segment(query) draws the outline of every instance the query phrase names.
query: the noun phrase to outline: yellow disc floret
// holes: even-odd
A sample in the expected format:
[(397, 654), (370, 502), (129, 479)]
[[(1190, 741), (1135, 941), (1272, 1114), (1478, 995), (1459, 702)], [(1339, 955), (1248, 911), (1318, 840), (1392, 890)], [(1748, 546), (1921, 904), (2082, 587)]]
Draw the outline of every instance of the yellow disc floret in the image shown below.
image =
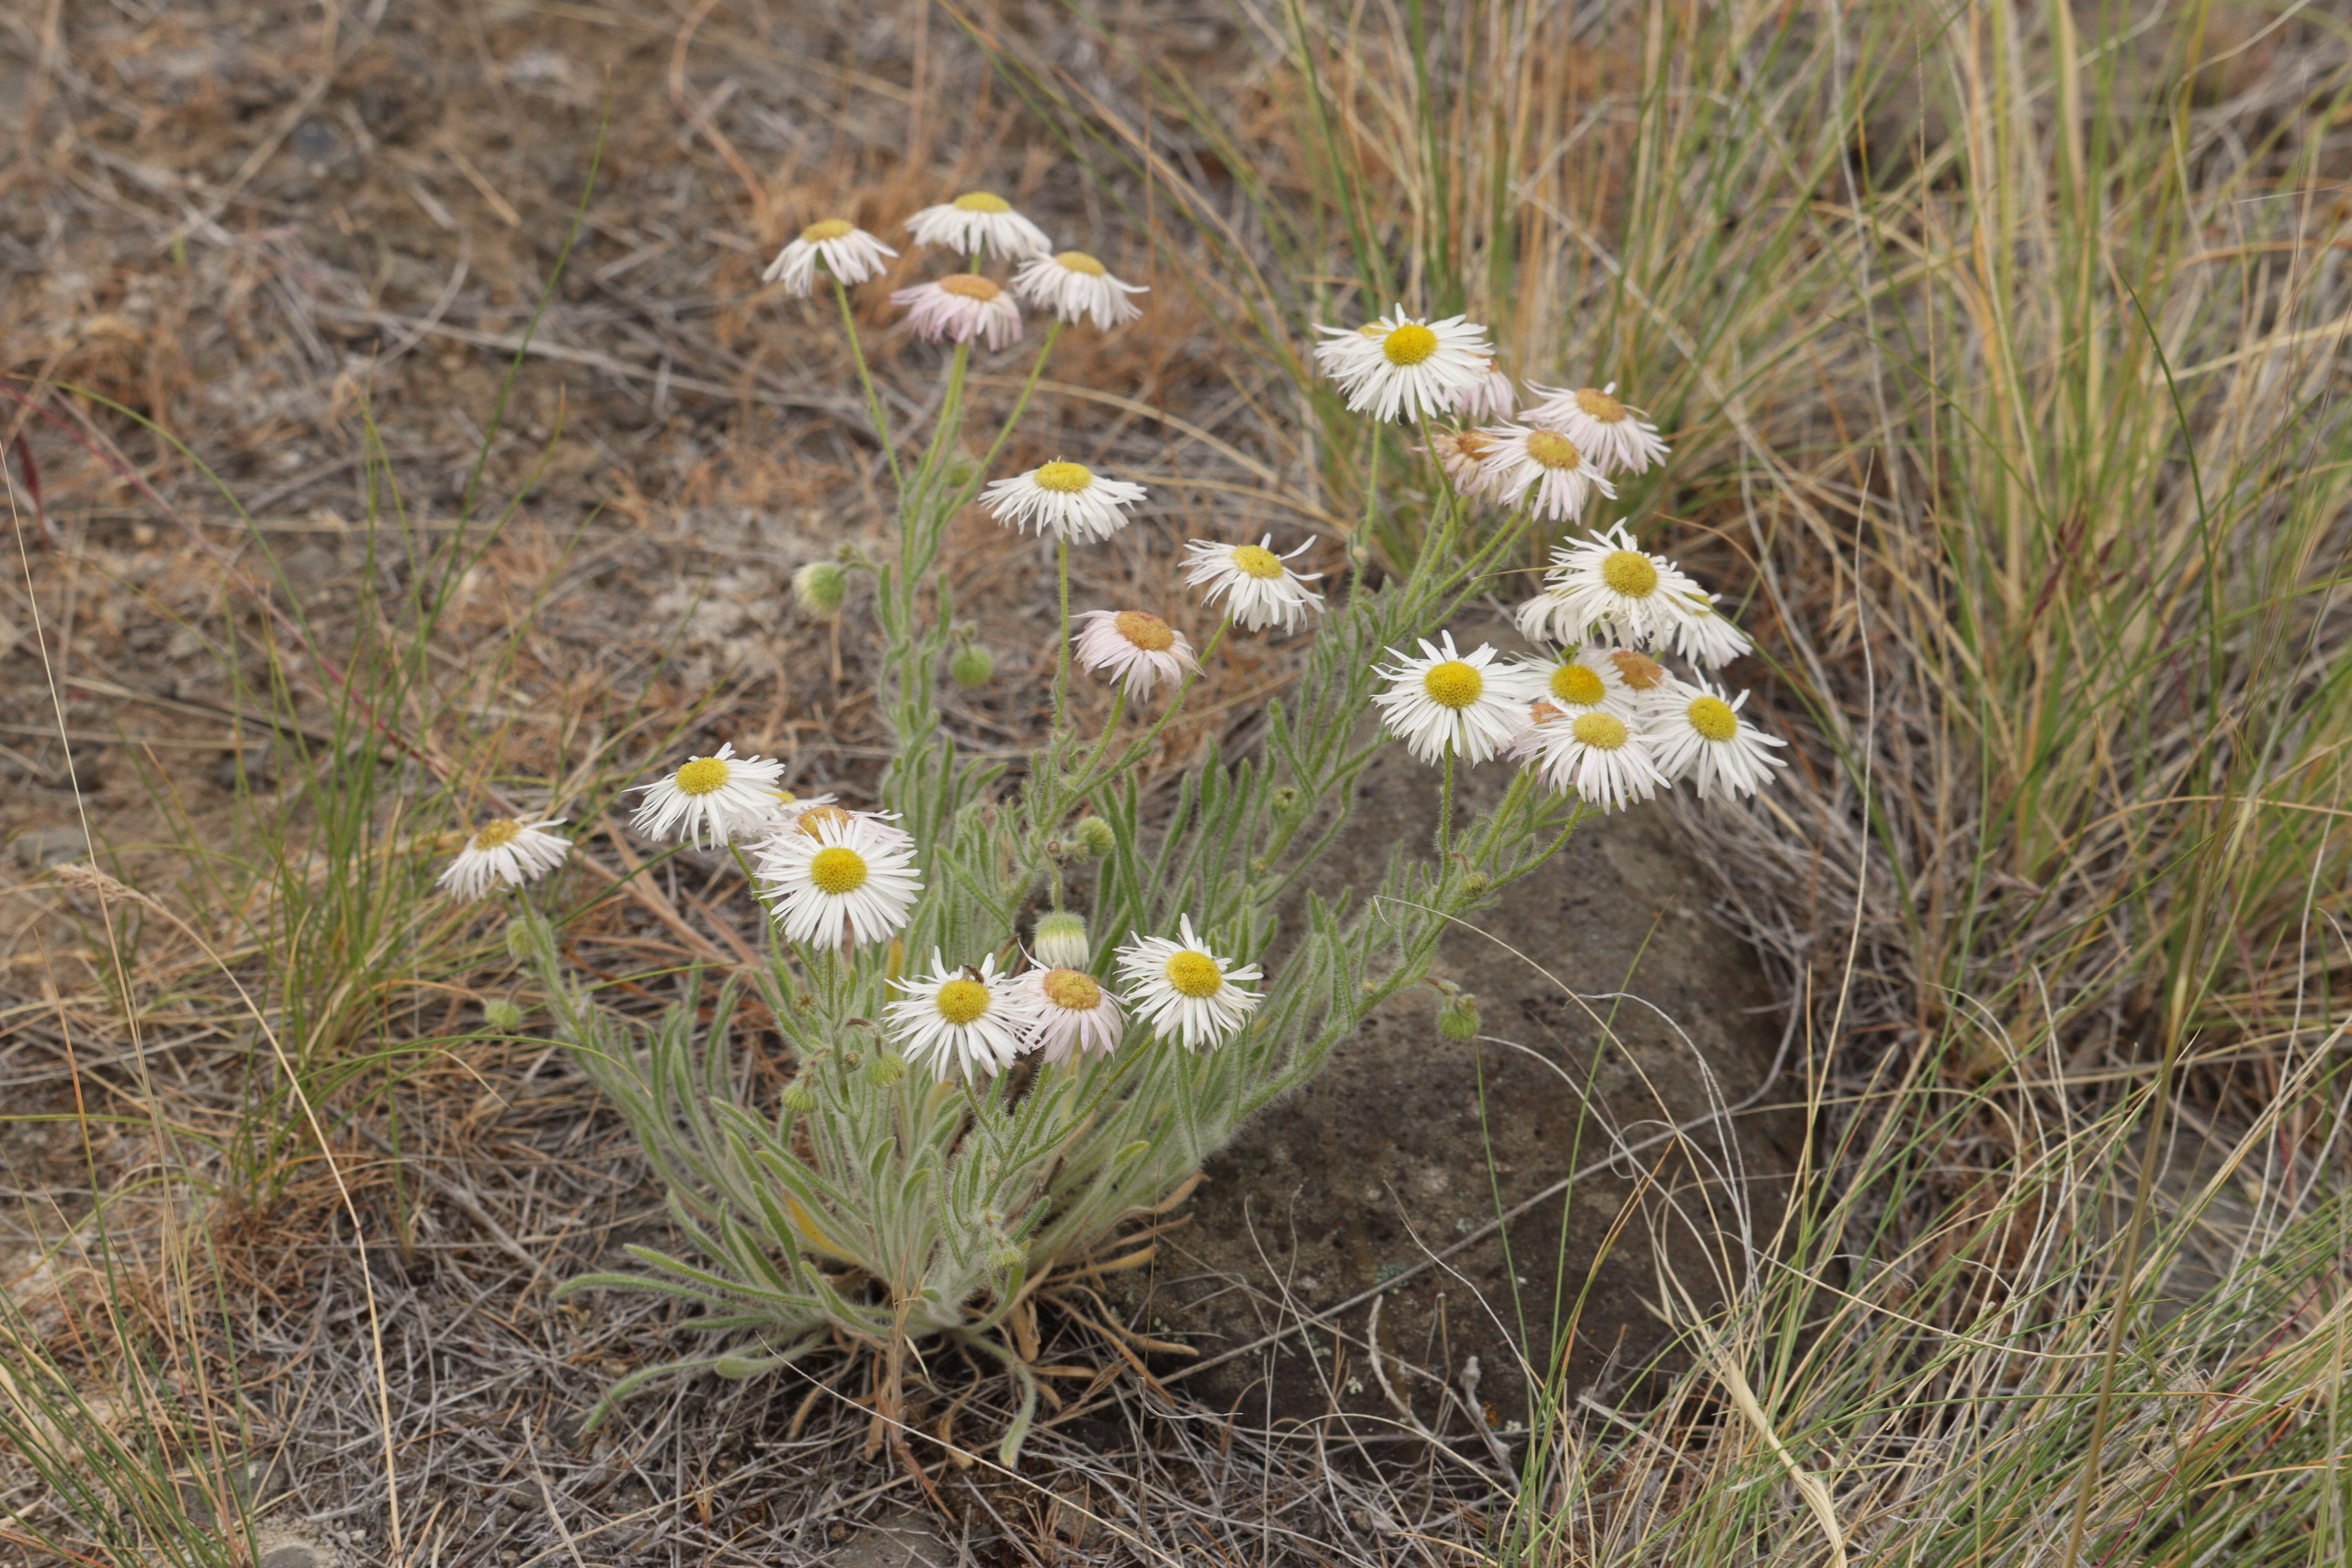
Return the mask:
[(511, 818), (499, 818), (485, 824), (474, 837), (472, 847), (478, 850), (490, 850), (509, 843), (517, 837), (522, 830), (520, 823)]
[(830, 218), (812, 224), (806, 227), (799, 237), (802, 241), (814, 244), (842, 238), (856, 231), (855, 225), (843, 219)]
[(863, 856), (846, 847), (834, 846), (820, 850), (810, 859), (809, 873), (811, 881), (822, 893), (836, 897), (854, 892), (865, 884), (870, 873)]
[(1011, 205), (1003, 198), (992, 193), (982, 191), (976, 191), (958, 195), (951, 205), (960, 211), (991, 214), (1000, 214), (1011, 211)]
[(1181, 950), (1170, 957), (1165, 967), (1167, 978), (1175, 990), (1188, 998), (1202, 999), (1216, 994), (1224, 985), (1224, 976), (1214, 960), (1205, 953), (1191, 950)]
[(673, 782), (679, 792), (689, 796), (699, 797), (712, 794), (726, 786), (731, 772), (726, 761), (715, 757), (693, 759), (677, 770)]
[(960, 1027), (971, 1024), (989, 1010), (992, 999), (988, 988), (980, 982), (968, 978), (959, 978), (944, 984), (935, 994), (935, 1005), (941, 1018), (950, 1025)]
[(1693, 729), (1707, 741), (1719, 742), (1730, 740), (1738, 731), (1739, 721), (1736, 712), (1728, 703), (1711, 694), (1693, 699), (1686, 710), (1686, 716)]
[(1576, 391), (1573, 400), (1580, 410), (1591, 418), (1605, 423), (1616, 423), (1627, 418), (1627, 410), (1620, 401), (1607, 392), (1589, 387)]
[(1603, 582), (1611, 590), (1629, 597), (1644, 598), (1657, 589), (1659, 576), (1656, 566), (1645, 554), (1635, 551), (1618, 550), (1608, 552), (1601, 563), (1601, 575)]
[(1056, 1006), (1066, 1010), (1091, 1011), (1101, 1004), (1103, 994), (1097, 981), (1083, 972), (1068, 969), (1055, 969), (1045, 973), (1040, 984), (1044, 995)]
[(1140, 650), (1151, 652), (1162, 652), (1171, 647), (1174, 639), (1172, 629), (1160, 618), (1143, 612), (1123, 611), (1115, 616), (1114, 626), (1123, 638)]
[(938, 281), (944, 291), (967, 299), (984, 303), (995, 300), (1003, 291), (999, 286), (989, 279), (972, 274), (961, 273), (948, 275)]
[(1056, 255), (1053, 260), (1065, 270), (1088, 277), (1099, 278), (1107, 275), (1107, 268), (1098, 259), (1087, 253), (1074, 251), (1066, 251)]
[(1436, 353), (1440, 343), (1435, 334), (1428, 326), (1409, 322), (1386, 332), (1382, 343), (1383, 354), (1392, 364), (1407, 367), (1422, 363)]
[(1548, 683), (1552, 695), (1565, 702), (1586, 707), (1597, 705), (1605, 699), (1606, 689), (1601, 678), (1591, 668), (1576, 662), (1560, 665), (1553, 672)]
[(1571, 731), (1576, 741), (1584, 745), (1598, 750), (1613, 752), (1627, 745), (1631, 732), (1624, 721), (1609, 713), (1592, 712), (1580, 715), (1574, 721)]
[(1056, 494), (1074, 494), (1086, 490), (1091, 484), (1093, 477), (1089, 468), (1080, 464), (1057, 459), (1041, 466), (1034, 473), (1034, 481), (1039, 489)]
[(1462, 660), (1448, 660), (1430, 667), (1423, 678), (1424, 690), (1431, 700), (1446, 709), (1460, 710), (1477, 700), (1484, 691), (1484, 677), (1475, 666)]
[(1530, 433), (1526, 441), (1526, 449), (1530, 458), (1544, 468), (1558, 470), (1574, 470), (1581, 466), (1580, 450), (1564, 436), (1553, 431), (1538, 429)]
[(1242, 545), (1232, 552), (1232, 561), (1234, 567), (1245, 575), (1261, 580), (1274, 580), (1285, 574), (1282, 562), (1269, 550), (1260, 545)]

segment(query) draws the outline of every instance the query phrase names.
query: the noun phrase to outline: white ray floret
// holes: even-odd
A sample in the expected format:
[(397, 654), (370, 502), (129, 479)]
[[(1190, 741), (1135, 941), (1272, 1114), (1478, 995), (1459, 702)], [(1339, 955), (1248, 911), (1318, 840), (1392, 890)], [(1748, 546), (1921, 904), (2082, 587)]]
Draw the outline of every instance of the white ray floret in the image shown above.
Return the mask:
[(565, 859), (571, 841), (544, 830), (561, 825), (562, 818), (531, 823), (503, 817), (485, 822), (470, 837), (436, 880), (437, 886), (459, 901), (471, 902), (484, 896), (497, 883), (520, 889), (552, 870)]
[(1589, 644), (1557, 658), (1517, 660), (1509, 672), (1532, 700), (1545, 702), (1571, 716), (1587, 711), (1606, 710), (1631, 719), (1638, 710), (1635, 695), (1604, 647)]
[(1262, 978), (1258, 965), (1235, 966), (1201, 943), (1185, 914), (1180, 922), (1180, 940), (1139, 936), (1119, 948), (1117, 961), (1127, 1003), (1157, 1035), (1192, 1049), (1219, 1046), (1242, 1028), (1263, 997), (1244, 984)]
[(1601, 708), (1573, 715), (1546, 702), (1538, 705), (1528, 763), (1549, 787), (1607, 812), (1649, 798), (1666, 784), (1643, 727), (1635, 720)]
[(887, 1004), (885, 1013), (890, 1034), (909, 1063), (925, 1067), (941, 1082), (959, 1075), (967, 1081), (1009, 1068), (1021, 1052), (1035, 1022), (1034, 1007), (1013, 977), (996, 973), (993, 954), (983, 956), (980, 966), (947, 966), (935, 948), (929, 974), (891, 983), (906, 998)]
[(967, 256), (992, 254), (1001, 258), (1020, 258), (1051, 253), (1052, 246), (1044, 231), (993, 193), (976, 191), (962, 194), (950, 202), (922, 208), (907, 221), (907, 226), (916, 244), (945, 246)]
[(1149, 291), (1145, 286), (1132, 285), (1114, 276), (1092, 255), (1076, 250), (1035, 257), (1024, 261), (1013, 278), (1013, 290), (1024, 303), (1050, 312), (1066, 324), (1090, 318), (1097, 330), (1108, 331), (1141, 316), (1141, 310), (1128, 296)]
[(1771, 781), (1774, 771), (1787, 765), (1773, 751), (1787, 742), (1755, 728), (1739, 713), (1750, 695), (1744, 691), (1727, 701), (1711, 684), (1672, 681), (1653, 691), (1645, 700), (1643, 726), (1663, 773), (1671, 781), (1690, 780), (1702, 799), (1727, 799), (1753, 794)]
[(631, 824), (638, 832), (653, 837), (670, 837), (712, 848), (740, 837), (758, 835), (770, 827), (782, 763), (756, 757), (736, 757), (730, 742), (724, 742), (714, 755), (690, 758), (667, 777), (639, 787), (645, 795)]
[(1286, 563), (1309, 548), (1311, 539), (1281, 556), (1272, 552), (1270, 532), (1256, 544), (1234, 545), (1202, 540), (1188, 541), (1184, 574), (1188, 584), (1205, 589), (1204, 598), (1212, 604), (1225, 596), (1235, 623), (1252, 631), (1279, 624), (1286, 632), (1294, 631), (1308, 614), (1323, 609), (1323, 595), (1306, 584), (1319, 580), (1323, 574), (1297, 574)]
[(1124, 510), (1139, 504), (1148, 492), (1145, 486), (1099, 476), (1084, 465), (1057, 458), (1019, 475), (990, 483), (980, 499), (996, 520), (1024, 531), (1034, 526), (1039, 536), (1050, 535), (1076, 544), (1110, 539), (1130, 521)]
[(772, 831), (796, 826), (808, 813), (835, 805), (836, 796), (829, 793), (802, 798), (790, 791), (780, 788), (774, 792), (775, 804), (769, 819), (769, 826)]
[(1484, 375), (1456, 395), (1454, 412), (1465, 420), (1501, 422), (1512, 420), (1517, 407), (1516, 387), (1511, 378), (1497, 369), (1493, 359), (1486, 360)]
[(908, 310), (908, 327), (928, 342), (964, 343), (979, 341), (991, 350), (1002, 350), (1019, 339), (1023, 323), (1013, 296), (992, 279), (974, 274), (950, 274), (945, 278), (893, 291), (890, 302)]
[(1641, 473), (1664, 459), (1670, 448), (1641, 411), (1629, 407), (1615, 397), (1615, 382), (1602, 388), (1551, 388), (1530, 383), (1528, 388), (1542, 399), (1520, 412), (1521, 422), (1554, 429), (1572, 440), (1601, 473)]
[(1701, 592), (1691, 596), (1686, 603), (1686, 613), (1675, 624), (1674, 650), (1697, 666), (1715, 670), (1752, 650), (1752, 641), (1715, 607), (1721, 595)]
[(762, 274), (762, 282), (782, 282), (787, 295), (806, 296), (814, 289), (819, 264), (830, 276), (844, 285), (856, 285), (882, 273), (887, 260), (899, 254), (869, 233), (845, 219), (828, 218), (810, 225), (784, 247)]
[(1120, 1045), (1126, 1022), (1121, 997), (1080, 968), (1060, 967), (1027, 971), (1013, 983), (1034, 1014), (1024, 1047), (1036, 1049), (1044, 1062), (1058, 1065), (1086, 1055), (1109, 1055)]
[(1356, 329), (1316, 327), (1327, 339), (1314, 349), (1318, 363), (1346, 396), (1348, 408), (1386, 421), (1415, 421), (1451, 415), (1458, 397), (1486, 378), (1493, 352), (1485, 329), (1458, 315), (1432, 322), (1409, 317), (1398, 307), (1391, 314)]
[(1696, 618), (1696, 606), (1706, 601), (1702, 589), (1666, 558), (1643, 552), (1622, 525), (1557, 548), (1541, 593), (1520, 606), (1516, 619), (1528, 637), (1568, 644), (1602, 636), (1630, 647), (1651, 647), (1673, 642), (1682, 624)]
[(1373, 697), (1387, 731), (1403, 742), (1417, 759), (1432, 764), (1449, 754), (1475, 765), (1508, 747), (1528, 721), (1526, 684), (1507, 667), (1494, 667), (1497, 650), (1485, 644), (1465, 655), (1457, 652), (1449, 632), (1444, 632), (1439, 645), (1422, 640), (1418, 658), (1388, 648), (1396, 664), (1377, 670), (1388, 687)]
[(1139, 701), (1148, 700), (1155, 685), (1163, 680), (1175, 685), (1188, 673), (1198, 673), (1199, 666), (1188, 640), (1160, 618), (1143, 612), (1096, 610), (1080, 615), (1081, 629), (1073, 637), (1077, 664), (1087, 671), (1105, 673), (1127, 696)]
[(1537, 519), (1568, 522), (1579, 519), (1595, 491), (1613, 500), (1617, 493), (1614, 486), (1591, 465), (1570, 438), (1556, 431), (1521, 425), (1491, 427), (1479, 432), (1494, 444), (1482, 463), (1484, 492), (1497, 505), (1515, 508), (1525, 502)]
[(793, 828), (773, 833), (759, 846), (757, 875), (774, 918), (792, 942), (828, 947), (848, 941), (861, 945), (882, 942), (903, 928), (923, 884), (915, 868), (913, 842), (904, 832), (872, 816), (823, 805), (803, 813)]

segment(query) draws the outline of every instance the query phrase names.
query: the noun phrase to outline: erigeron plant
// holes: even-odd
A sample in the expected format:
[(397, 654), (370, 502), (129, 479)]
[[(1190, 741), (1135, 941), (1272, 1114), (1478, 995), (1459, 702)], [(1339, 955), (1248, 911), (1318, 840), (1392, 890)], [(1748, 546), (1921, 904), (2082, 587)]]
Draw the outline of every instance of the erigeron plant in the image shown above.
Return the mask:
[[(663, 1181), (691, 1258), (633, 1247), (645, 1274), (589, 1276), (566, 1285), (657, 1290), (696, 1303), (713, 1348), (624, 1378), (597, 1413), (653, 1379), (704, 1370), (744, 1377), (781, 1368), (838, 1336), (874, 1352), (877, 1429), (894, 1437), (902, 1370), (915, 1342), (943, 1336), (1003, 1362), (1024, 1392), (1003, 1453), (1013, 1454), (1034, 1405), (1035, 1310), (1065, 1283), (1147, 1257), (1139, 1232), (1252, 1112), (1306, 1081), (1374, 1007), (1425, 978), (1443, 929), (1556, 854), (1584, 813), (1618, 809), (1687, 778), (1706, 796), (1753, 791), (1777, 764), (1769, 741), (1713, 688), (1673, 675), (1656, 654), (1714, 668), (1748, 647), (1695, 582), (1619, 531), (1569, 540), (1518, 620), (1538, 654), (1458, 649), (1444, 622), (1502, 567), (1530, 524), (1567, 521), (1664, 454), (1656, 432), (1607, 391), (1555, 392), (1523, 414), (1475, 324), (1391, 313), (1362, 328), (1327, 329), (1317, 357), (1357, 413), (1415, 426), (1441, 477), (1427, 544), (1407, 571), (1381, 585), (1319, 586), (1297, 544), (1192, 540), (1178, 575), (1223, 616), (1197, 652), (1157, 605), (1071, 608), (1069, 555), (1114, 536), (1150, 505), (1146, 489), (1062, 458), (988, 482), (1064, 328), (1116, 329), (1137, 316), (1136, 289), (1080, 252), (1050, 253), (1042, 232), (997, 197), (976, 193), (915, 215), (914, 241), (964, 250), (971, 267), (893, 294), (918, 336), (951, 345), (935, 425), (918, 457), (904, 451), (870, 379), (847, 292), (896, 253), (843, 219), (816, 223), (785, 248), (768, 275), (793, 295), (830, 289), (898, 490), (896, 554), (851, 563), (872, 575), (883, 647), (878, 696), (894, 743), (872, 812), (781, 793), (778, 764), (721, 748), (641, 787), (640, 832), (730, 849), (772, 918), (769, 960), (747, 975), (797, 1065), (773, 1112), (741, 1100), (730, 1045), (746, 979), (729, 978), (704, 1019), (698, 982), (651, 1026), (607, 1009), (563, 972), (551, 924), (525, 909), (512, 929), (543, 973), (562, 1039), (625, 1116)], [(1049, 542), (1061, 596), (1051, 731), (1019, 777), (959, 752), (940, 724), (937, 691), (951, 643), (971, 653), (940, 557), (948, 522), (976, 500), (1006, 526)], [(1234, 635), (1311, 637), (1296, 698), (1269, 704), (1265, 742), (1246, 758), (1208, 750), (1165, 812), (1145, 817), (1141, 765)], [(1340, 829), (1357, 775), (1391, 738), (1433, 767), (1428, 840), (1397, 847), (1377, 886), (1321, 899), (1299, 880)], [(1054, 317), (1020, 398), (976, 467), (961, 460), (973, 343), (1001, 350), (1024, 334), (1023, 305)], [(462, 897), (529, 879), (562, 851), (547, 826), (484, 827), (447, 879)], [(1518, 764), (1499, 806), (1456, 824), (1457, 767)], [(1112, 683), (1109, 721), (1090, 735), (1069, 722), (1072, 679)], [(803, 571), (801, 604), (830, 620), (845, 603), (839, 574)], [(1444, 986), (1447, 1037), (1475, 1029), (1475, 1002)]]

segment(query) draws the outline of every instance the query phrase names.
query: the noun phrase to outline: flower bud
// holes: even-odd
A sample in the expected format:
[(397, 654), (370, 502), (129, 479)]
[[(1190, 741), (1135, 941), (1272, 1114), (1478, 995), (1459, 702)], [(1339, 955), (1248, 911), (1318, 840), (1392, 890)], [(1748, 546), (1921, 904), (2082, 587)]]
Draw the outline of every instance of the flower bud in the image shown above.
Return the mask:
[(1286, 816), (1297, 809), (1300, 799), (1300, 795), (1296, 786), (1285, 784), (1272, 791), (1271, 805), (1276, 815)]
[(1466, 992), (1454, 990), (1447, 994), (1440, 1009), (1437, 1021), (1440, 1034), (1448, 1040), (1467, 1041), (1478, 1037), (1480, 1023), (1476, 996)]
[(877, 1089), (891, 1089), (904, 1079), (908, 1068), (902, 1058), (891, 1053), (882, 1053), (876, 1056), (866, 1067), (865, 1075), (868, 1083)]
[(1086, 969), (1091, 955), (1091, 943), (1083, 918), (1066, 911), (1054, 911), (1039, 916), (1034, 929), (1033, 950), (1037, 962), (1047, 968)]
[(1097, 859), (1108, 858), (1115, 850), (1117, 843), (1115, 832), (1107, 821), (1097, 816), (1089, 816), (1079, 820), (1073, 827), (1072, 834), (1079, 847), (1087, 857)]
[(1027, 1247), (1007, 1239), (991, 1250), (988, 1260), (990, 1268), (995, 1272), (1008, 1274), (1025, 1266), (1028, 1259)]
[(979, 689), (988, 684), (994, 673), (995, 661), (987, 649), (975, 643), (968, 643), (957, 650), (950, 661), (950, 674), (957, 685), (968, 690)]
[(796, 604), (803, 614), (816, 619), (828, 620), (839, 615), (845, 598), (848, 579), (841, 565), (833, 561), (818, 560), (807, 563), (795, 571), (792, 579), (792, 592)]
[(809, 1086), (806, 1075), (803, 1075), (793, 1081), (782, 1093), (781, 1100), (787, 1108), (797, 1113), (805, 1114), (812, 1112), (817, 1108), (818, 1099), (813, 1089)]
[(1464, 878), (1461, 887), (1461, 898), (1465, 900), (1474, 900), (1484, 896), (1492, 887), (1492, 879), (1486, 873), (1473, 871)]
[[(530, 961), (541, 945), (540, 937), (546, 922), (529, 910), (517, 912), (508, 922), (503, 932), (505, 947), (509, 957), (519, 963)], [(551, 931), (546, 931), (547, 938), (551, 942)]]
[(484, 1016), (487, 1026), (500, 1033), (510, 1033), (520, 1028), (523, 1021), (523, 1015), (520, 1007), (509, 999), (500, 998), (487, 1002), (484, 1006)]

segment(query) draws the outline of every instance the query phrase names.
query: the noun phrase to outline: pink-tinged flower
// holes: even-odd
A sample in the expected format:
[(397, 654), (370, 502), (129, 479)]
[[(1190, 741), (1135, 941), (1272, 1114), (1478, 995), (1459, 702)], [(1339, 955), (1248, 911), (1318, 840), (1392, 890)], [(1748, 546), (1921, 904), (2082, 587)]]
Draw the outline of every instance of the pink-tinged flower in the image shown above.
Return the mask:
[(909, 327), (925, 341), (963, 343), (980, 341), (990, 350), (1001, 350), (1021, 338), (1023, 326), (1019, 310), (1011, 294), (994, 281), (975, 274), (954, 274), (893, 292), (890, 302), (908, 309)]
[(1082, 628), (1073, 638), (1078, 665), (1090, 672), (1105, 672), (1130, 699), (1147, 700), (1155, 684), (1163, 680), (1174, 685), (1188, 672), (1197, 673), (1199, 667), (1188, 640), (1162, 619), (1144, 612), (1096, 610), (1081, 615)]

